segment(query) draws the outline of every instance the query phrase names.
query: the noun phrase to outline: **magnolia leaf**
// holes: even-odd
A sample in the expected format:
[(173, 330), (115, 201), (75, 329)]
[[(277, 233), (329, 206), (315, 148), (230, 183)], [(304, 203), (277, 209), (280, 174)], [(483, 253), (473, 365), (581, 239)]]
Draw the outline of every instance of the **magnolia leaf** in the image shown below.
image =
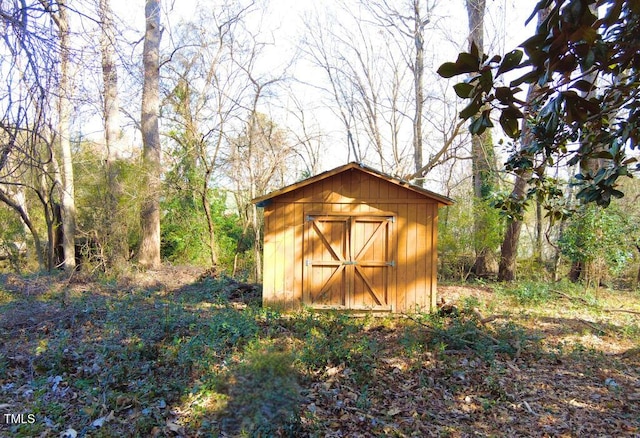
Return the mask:
[(494, 126), (490, 118), (490, 112), (491, 111), (487, 110), (482, 112), (483, 113), (472, 121), (469, 129), (470, 133), (478, 135), (482, 134), (486, 129)]
[(594, 84), (590, 81), (589, 81), (582, 79), (577, 81), (571, 85), (571, 88), (573, 88), (584, 93), (587, 93), (595, 89), (595, 84)]
[(505, 134), (511, 138), (514, 139), (518, 137), (520, 133), (518, 119), (508, 112), (507, 111), (503, 111), (499, 119), (499, 122)]
[(463, 52), (459, 53), (455, 63), (449, 62), (444, 63), (438, 68), (437, 72), (441, 77), (450, 78), (457, 75), (479, 71), (480, 61), (478, 57), (468, 53)]
[(524, 83), (530, 84), (535, 82), (539, 76), (537, 72), (535, 71), (531, 71), (516, 79), (510, 82), (509, 86), (513, 88), (518, 86)]
[(611, 152), (607, 151), (598, 151), (597, 153), (590, 155), (594, 158), (607, 159), (613, 159), (613, 156)]
[(478, 57), (468, 53), (463, 52), (458, 54), (458, 57), (455, 64), (462, 73), (468, 73), (480, 70), (479, 69), (480, 63)]
[(503, 60), (499, 67), (497, 72), (496, 77), (506, 72), (510, 71), (519, 66), (523, 56), (523, 52), (517, 49), (512, 51), (505, 55)]
[(499, 55), (495, 55), (487, 62), (490, 64), (495, 64), (501, 61), (502, 59), (503, 58)]
[(456, 64), (452, 62), (445, 62), (438, 68), (437, 72), (441, 77), (446, 78), (450, 78), (457, 75), (461, 74), (462, 73), (458, 71), (458, 68)]
[(464, 82), (457, 84), (453, 87), (457, 95), (461, 98), (467, 98), (471, 97), (471, 94), (475, 87), (472, 85), (468, 83)]
[(623, 192), (616, 189), (611, 189), (611, 196), (612, 196), (619, 199), (625, 196)]
[(480, 52), (478, 47), (475, 41), (472, 40), (471, 43), (470, 54), (476, 58), (477, 58), (480, 56)]
[(475, 99), (461, 111), (459, 117), (462, 119), (468, 119), (476, 114), (479, 110), (481, 106), (480, 100), (479, 99)]
[(501, 103), (506, 104), (513, 102), (513, 97), (514, 99), (513, 93), (510, 87), (497, 87), (495, 90), (495, 95), (496, 97)]

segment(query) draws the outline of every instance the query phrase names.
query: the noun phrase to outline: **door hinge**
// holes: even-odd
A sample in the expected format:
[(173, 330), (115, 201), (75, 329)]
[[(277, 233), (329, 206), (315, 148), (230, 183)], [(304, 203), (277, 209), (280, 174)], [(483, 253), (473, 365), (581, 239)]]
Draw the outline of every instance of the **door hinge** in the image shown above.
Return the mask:
[(388, 219), (391, 223), (395, 223), (396, 219), (395, 215), (388, 218)]
[(310, 215), (306, 215), (305, 220), (308, 221), (313, 221), (314, 219), (314, 217)]
[(388, 265), (386, 266), (394, 267), (396, 266), (396, 262), (395, 261), (391, 261), (386, 263)]

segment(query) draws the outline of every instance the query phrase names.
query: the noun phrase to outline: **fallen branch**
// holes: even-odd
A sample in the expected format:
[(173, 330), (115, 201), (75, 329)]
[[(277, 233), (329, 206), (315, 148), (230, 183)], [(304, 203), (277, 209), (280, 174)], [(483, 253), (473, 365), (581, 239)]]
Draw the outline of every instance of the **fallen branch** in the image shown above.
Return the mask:
[(601, 327), (598, 326), (594, 323), (581, 319), (578, 319), (576, 320), (586, 325), (596, 331), (606, 335), (607, 335), (608, 337), (609, 333)]
[(472, 311), (473, 315), (477, 318), (480, 323), (484, 325), (497, 319), (502, 318), (506, 318), (506, 316), (504, 315), (491, 315), (485, 318), (482, 314), (477, 308), (473, 308)]
[(640, 315), (640, 312), (638, 311), (629, 310), (625, 309), (602, 309), (604, 312), (609, 313), (626, 313), (636, 315)]
[(406, 313), (403, 313), (402, 315), (407, 318), (420, 325), (424, 327), (429, 331), (433, 333), (435, 332), (433, 328), (427, 324), (417, 319), (410, 314)]
[(588, 302), (588, 301), (581, 297), (575, 297), (562, 292), (557, 290), (549, 290), (549, 291), (561, 296), (572, 301), (578, 301), (584, 304), (589, 306), (592, 304)]
[[(582, 297), (577, 297), (566, 294), (560, 291), (554, 290), (549, 291), (568, 299), (572, 301), (578, 301), (588, 306), (594, 306)], [(626, 313), (636, 315), (640, 315), (640, 311), (629, 310), (625, 309), (616, 309), (602, 308), (598, 309), (606, 313)]]

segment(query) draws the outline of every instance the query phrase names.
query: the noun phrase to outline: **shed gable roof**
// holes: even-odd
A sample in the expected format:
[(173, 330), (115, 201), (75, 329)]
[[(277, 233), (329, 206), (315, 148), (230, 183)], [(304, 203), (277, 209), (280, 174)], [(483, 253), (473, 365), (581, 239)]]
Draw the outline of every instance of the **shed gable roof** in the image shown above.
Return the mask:
[(428, 190), (404, 180), (386, 174), (359, 163), (352, 162), (347, 164), (319, 174), (257, 198), (251, 201), (259, 206), (264, 206), (266, 202), (275, 198), (299, 189), (316, 183), (341, 173), (354, 169), (391, 183), (406, 190), (416, 193), (427, 198), (432, 199), (443, 205), (451, 205), (455, 202), (447, 197)]

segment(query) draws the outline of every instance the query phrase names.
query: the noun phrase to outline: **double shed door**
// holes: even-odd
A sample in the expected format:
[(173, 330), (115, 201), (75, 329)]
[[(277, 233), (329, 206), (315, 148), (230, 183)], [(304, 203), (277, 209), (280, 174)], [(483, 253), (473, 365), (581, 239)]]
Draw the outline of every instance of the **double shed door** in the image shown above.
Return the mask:
[(303, 298), (304, 304), (317, 308), (334, 308), (392, 310), (389, 287), (395, 267), (393, 245), (395, 216), (391, 215), (353, 214), (345, 215), (333, 214), (306, 214), (305, 219), (304, 260)]

